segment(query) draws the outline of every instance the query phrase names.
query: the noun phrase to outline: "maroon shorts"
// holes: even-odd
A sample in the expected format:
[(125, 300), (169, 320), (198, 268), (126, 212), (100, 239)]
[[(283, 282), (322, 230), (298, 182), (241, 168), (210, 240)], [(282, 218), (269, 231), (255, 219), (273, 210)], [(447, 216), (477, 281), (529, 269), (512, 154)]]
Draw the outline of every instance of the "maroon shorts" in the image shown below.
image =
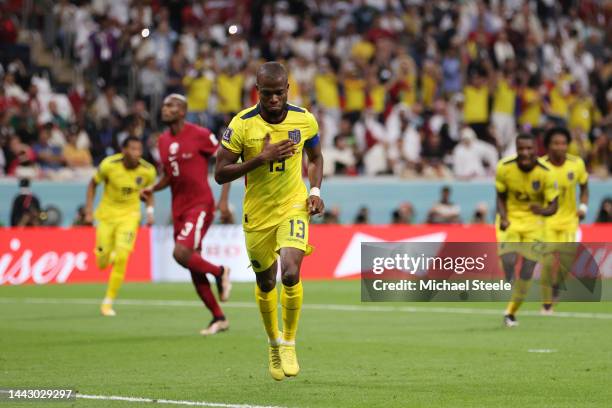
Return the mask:
[(174, 233), (174, 237), (175, 243), (180, 244), (192, 249), (200, 251), (203, 238), (214, 219), (214, 207), (210, 206), (198, 206), (190, 209), (183, 213), (173, 217)]

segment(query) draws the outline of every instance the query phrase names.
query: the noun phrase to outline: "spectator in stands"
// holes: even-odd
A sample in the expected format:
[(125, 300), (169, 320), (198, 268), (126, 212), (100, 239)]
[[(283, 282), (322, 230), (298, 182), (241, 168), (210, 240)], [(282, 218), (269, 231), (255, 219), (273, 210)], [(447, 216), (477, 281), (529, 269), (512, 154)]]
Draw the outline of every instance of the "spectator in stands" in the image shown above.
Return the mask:
[(472, 224), (487, 224), (488, 222), (488, 206), (486, 202), (479, 202), (476, 207), (474, 213), (472, 217)]
[(364, 206), (362, 206), (358, 211), (357, 215), (356, 215), (354, 220), (354, 224), (369, 224), (369, 211), (368, 207)]
[(334, 206), (329, 209), (326, 209), (323, 215), (322, 219), (322, 223), (325, 224), (340, 224), (340, 209), (338, 206)]
[(494, 82), (494, 90), (492, 116), (491, 120), (497, 146), (503, 157), (511, 155), (515, 153), (515, 141), (517, 133), (516, 124), (514, 115), (516, 108), (516, 97), (517, 97), (513, 75), (512, 76), (513, 65), (509, 61), (500, 73), (495, 75)]
[(414, 219), (415, 213), (413, 205), (409, 202), (403, 202), (392, 212), (391, 223), (394, 224), (412, 224)]
[(600, 223), (612, 223), (612, 197), (606, 197), (602, 202), (595, 222)]
[(464, 109), (463, 113), (465, 123), (472, 128), (480, 140), (489, 141), (490, 137), (488, 130), (489, 114), (488, 102), (489, 98), (489, 88), (486, 74), (483, 68), (479, 68), (477, 72), (470, 77), (468, 85), (463, 89), (464, 97)]
[(325, 149), (324, 154), (325, 158), (324, 171), (324, 175), (352, 175), (356, 174), (356, 164), (354, 152), (349, 144), (346, 135), (340, 134), (334, 138), (334, 145), (330, 148)]
[(460, 179), (471, 179), (493, 174), (498, 158), (497, 149), (488, 143), (477, 139), (475, 132), (469, 127), (462, 128), (460, 142), (455, 148), (453, 152), (453, 172), (456, 177)]
[(128, 109), (127, 104), (124, 98), (117, 94), (116, 87), (111, 84), (106, 84), (102, 92), (97, 98), (93, 106), (93, 117), (97, 124), (101, 124), (103, 119), (108, 119), (112, 116), (123, 118), (128, 114)]
[(23, 143), (18, 135), (10, 135), (8, 143), (8, 153), (9, 151), (7, 162), (8, 162), (7, 173), (8, 176), (17, 176), (26, 174), (31, 177), (36, 177), (37, 173), (34, 167), (36, 156), (31, 147), (27, 144)]
[(39, 132), (38, 142), (33, 145), (33, 150), (36, 155), (36, 161), (44, 172), (61, 168), (64, 163), (64, 158), (62, 154), (62, 148), (58, 146), (50, 144), (51, 133), (53, 129), (53, 123), (47, 123), (42, 126)]
[(86, 220), (85, 214), (86, 216), (85, 205), (81, 205), (77, 208), (77, 212), (74, 219), (72, 223), (72, 226), (85, 226), (89, 225)]
[(63, 149), (63, 158), (66, 166), (76, 172), (80, 171), (83, 177), (91, 172), (93, 161), (89, 149), (85, 148), (79, 148), (77, 144), (79, 133), (79, 128), (76, 126), (72, 126), (67, 132), (67, 142)]
[(451, 224), (460, 223), (460, 207), (450, 201), (451, 190), (449, 186), (444, 186), (441, 191), (441, 200), (433, 206), (429, 211), (427, 217), (427, 223), (434, 224)]
[(20, 179), (19, 184), (20, 192), (14, 199), (10, 216), (11, 220), (11, 226), (35, 226), (40, 225), (40, 217), (39, 217), (41, 210), (40, 202), (36, 195), (33, 194), (30, 188), (30, 179)]
[(187, 121), (204, 126), (211, 126), (211, 115), (209, 111), (209, 102), (214, 84), (213, 82), (214, 74), (205, 67), (205, 61), (199, 59), (187, 73), (183, 79), (183, 85), (185, 85), (188, 108), (188, 112), (186, 118)]
[(421, 163), (423, 176), (430, 178), (448, 178), (452, 174), (444, 162), (447, 151), (443, 143), (441, 136), (437, 133), (428, 131), (428, 130), (422, 127), (421, 131), (423, 134), (423, 141), (421, 149), (422, 160)]

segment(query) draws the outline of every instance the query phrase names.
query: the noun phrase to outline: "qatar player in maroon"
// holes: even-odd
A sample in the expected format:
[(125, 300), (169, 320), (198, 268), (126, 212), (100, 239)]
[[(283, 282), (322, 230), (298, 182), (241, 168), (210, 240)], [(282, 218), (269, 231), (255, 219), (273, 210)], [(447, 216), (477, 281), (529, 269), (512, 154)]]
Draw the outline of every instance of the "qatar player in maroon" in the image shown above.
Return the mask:
[[(160, 136), (158, 144), (162, 168), (162, 176), (155, 185), (142, 193), (144, 198), (156, 191), (171, 187), (175, 247), (173, 253), (174, 259), (182, 266), (189, 270), (198, 295), (213, 315), (210, 325), (201, 331), (201, 335), (210, 335), (229, 329), (229, 324), (211, 289), (206, 273), (215, 277), (221, 301), (226, 301), (230, 293), (229, 268), (215, 265), (203, 259), (200, 253), (202, 239), (213, 221), (215, 212), (215, 202), (208, 181), (208, 159), (217, 152), (218, 144), (215, 135), (208, 130), (185, 121), (187, 106), (185, 97), (178, 94), (172, 94), (164, 99), (162, 110), (162, 120), (169, 128)], [(220, 206), (222, 217), (227, 217), (227, 189), (222, 195)]]

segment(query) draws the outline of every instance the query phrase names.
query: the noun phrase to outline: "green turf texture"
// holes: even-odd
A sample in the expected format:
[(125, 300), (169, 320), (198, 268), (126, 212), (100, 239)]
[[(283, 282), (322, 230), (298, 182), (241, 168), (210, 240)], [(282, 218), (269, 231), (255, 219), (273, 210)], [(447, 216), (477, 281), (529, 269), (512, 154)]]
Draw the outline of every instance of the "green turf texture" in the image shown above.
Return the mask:
[[(462, 314), (420, 312), (332, 311), (306, 308), (308, 304), (360, 304), (359, 281), (305, 282), (305, 304), (298, 334), (298, 355), (302, 370), (297, 378), (274, 382), (267, 372), (267, 343), (257, 310), (254, 306), (252, 284), (235, 284), (232, 298), (226, 311), (232, 327), (229, 332), (205, 339), (197, 334), (209, 321), (208, 311), (195, 305), (167, 306), (116, 305), (116, 318), (102, 318), (96, 305), (25, 303), (26, 298), (79, 298), (96, 300), (102, 298), (105, 285), (89, 285), (0, 287), (0, 387), (70, 387), (84, 394), (142, 397), (222, 403), (306, 407), (547, 407), (610, 406), (612, 399), (612, 319), (519, 316), (520, 327), (512, 329), (502, 328), (502, 303), (393, 304), (398, 306), (500, 309), (500, 315)], [(125, 284), (119, 299), (181, 300), (196, 301), (196, 296), (190, 284)], [(78, 400), (73, 402), (42, 404), (49, 407), (138, 407), (163, 405), (125, 402)], [(568, 303), (558, 306), (560, 311), (612, 313), (612, 303)], [(12, 406), (35, 407), (41, 403), (12, 404), (0, 401), (0, 408)], [(528, 349), (554, 349), (553, 353), (529, 353)], [(538, 304), (526, 304), (523, 310), (537, 310)], [(364, 306), (390, 306), (379, 303)]]

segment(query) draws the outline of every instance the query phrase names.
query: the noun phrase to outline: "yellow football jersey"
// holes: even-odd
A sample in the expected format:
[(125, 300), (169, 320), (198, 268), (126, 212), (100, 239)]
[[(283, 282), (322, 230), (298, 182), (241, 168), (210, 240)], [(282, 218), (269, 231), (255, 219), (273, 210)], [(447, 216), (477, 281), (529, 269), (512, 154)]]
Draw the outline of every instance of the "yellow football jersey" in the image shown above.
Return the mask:
[(550, 168), (559, 190), (558, 211), (553, 215), (546, 218), (546, 227), (556, 230), (576, 229), (579, 221), (577, 216), (576, 193), (577, 185), (582, 185), (588, 182), (588, 175), (583, 160), (579, 157), (568, 154), (564, 163), (560, 166), (556, 166), (552, 164), (547, 155), (541, 158)]
[(152, 185), (156, 178), (156, 171), (153, 165), (141, 159), (139, 165), (133, 169), (127, 169), (123, 163), (123, 154), (119, 153), (105, 158), (100, 164), (94, 176), (94, 180), (98, 183), (104, 183), (104, 191), (99, 205), (95, 213), (96, 220), (113, 220), (125, 218), (137, 218), (139, 221), (141, 215), (139, 194), (141, 190)]
[(528, 231), (544, 227), (544, 217), (532, 213), (529, 206), (536, 203), (545, 206), (559, 195), (552, 172), (547, 166), (538, 159), (536, 166), (530, 172), (524, 172), (518, 166), (517, 155), (500, 160), (498, 164), (495, 183), (497, 192), (507, 193), (507, 213), (512, 229), (516, 231)]
[(222, 138), (222, 145), (230, 151), (241, 155), (243, 161), (247, 161), (258, 155), (263, 150), (263, 141), (266, 134), (270, 134), (270, 143), (276, 143), (286, 139), (294, 141), (298, 152), (288, 159), (263, 165), (247, 174), (245, 180), (246, 188), (244, 200), (243, 226), (245, 231), (261, 230), (275, 226), (280, 222), (292, 211), (305, 211), (308, 196), (306, 187), (302, 179), (302, 156), (304, 145), (318, 143), (318, 125), (314, 116), (304, 108), (288, 105), (288, 114), (282, 123), (276, 124), (267, 123), (260, 115), (259, 104), (240, 112), (233, 118)]

